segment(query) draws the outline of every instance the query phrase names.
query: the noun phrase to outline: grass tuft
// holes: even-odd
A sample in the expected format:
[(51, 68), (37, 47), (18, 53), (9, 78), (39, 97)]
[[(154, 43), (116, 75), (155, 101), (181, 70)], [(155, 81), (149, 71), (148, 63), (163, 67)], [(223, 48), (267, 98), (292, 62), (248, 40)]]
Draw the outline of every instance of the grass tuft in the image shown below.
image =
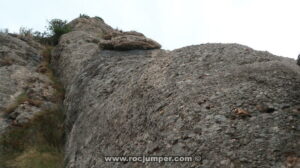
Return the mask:
[[(45, 111), (39, 114), (32, 120), (28, 123), (19, 127), (14, 127), (9, 130), (1, 136), (0, 141), (0, 167), (15, 168), (13, 167), (22, 168), (28, 168), (26, 167), (35, 168), (57, 168), (62, 167), (63, 163), (64, 130), (64, 115), (62, 107), (57, 107), (52, 109)], [(29, 159), (32, 157), (33, 159)]]
[[(47, 69), (44, 74), (46, 74), (52, 81), (51, 85), (57, 90), (51, 101), (56, 104), (56, 106), (38, 113), (34, 118), (27, 123), (17, 126), (11, 126), (0, 138), (0, 168), (62, 168), (63, 166), (64, 153), (63, 149), (65, 140), (64, 113), (62, 103), (64, 96), (64, 90), (59, 81), (54, 75), (49, 65), (52, 47), (47, 47), (43, 53), (44, 59), (42, 63)], [(7, 115), (14, 111), (21, 103), (27, 102), (31, 105), (39, 107), (44, 101), (36, 99), (31, 99), (24, 92), (17, 97), (15, 102), (7, 107), (5, 111)]]
[(18, 156), (15, 160), (11, 161), (8, 161), (7, 164), (9, 167), (20, 168), (18, 167), (27, 168), (56, 168), (63, 167), (61, 160), (62, 157), (61, 153), (54, 151), (45, 152), (41, 152), (36, 149), (32, 148), (33, 149), (29, 149), (25, 152)]
[(7, 116), (13, 112), (14, 112), (17, 107), (21, 104), (28, 100), (29, 100), (29, 99), (26, 93), (22, 93), (18, 96), (17, 96), (15, 101), (7, 106), (4, 111), (4, 115)]

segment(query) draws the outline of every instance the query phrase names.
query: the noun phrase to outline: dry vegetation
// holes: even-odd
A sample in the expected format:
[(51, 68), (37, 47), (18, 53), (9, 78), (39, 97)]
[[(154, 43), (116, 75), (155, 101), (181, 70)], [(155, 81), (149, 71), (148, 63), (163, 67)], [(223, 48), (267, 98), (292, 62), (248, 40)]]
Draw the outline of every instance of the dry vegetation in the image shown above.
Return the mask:
[[(50, 109), (45, 110), (33, 118), (30, 122), (20, 126), (13, 126), (0, 137), (0, 168), (58, 168), (63, 167), (64, 126), (64, 111), (62, 105), (62, 101), (64, 97), (64, 90), (52, 71), (49, 64), (51, 51), (52, 47), (46, 47), (46, 48), (43, 54), (44, 58), (43, 62), (41, 63), (46, 69), (43, 73), (49, 77), (52, 81), (51, 85), (55, 88), (56, 93), (52, 98), (52, 102), (56, 104), (56, 106)], [(42, 100), (30, 99), (24, 92), (17, 97), (15, 102), (8, 106), (5, 112), (7, 115), (14, 111), (19, 105), (25, 102), (38, 107), (43, 103)]]
[(15, 110), (18, 106), (26, 101), (30, 100), (29, 99), (26, 93), (21, 93), (18, 97), (17, 95), (15, 102), (12, 103), (8, 105), (4, 111), (4, 115), (6, 115), (6, 116), (10, 114), (15, 111)]
[(1, 151), (0, 154), (0, 167), (7, 168), (56, 168), (63, 167), (63, 153), (64, 131), (63, 123), (64, 119), (63, 113), (63, 109), (59, 107), (55, 107), (57, 108), (47, 110), (41, 113), (37, 116), (30, 122), (26, 124), (21, 127), (13, 127), (0, 138)]

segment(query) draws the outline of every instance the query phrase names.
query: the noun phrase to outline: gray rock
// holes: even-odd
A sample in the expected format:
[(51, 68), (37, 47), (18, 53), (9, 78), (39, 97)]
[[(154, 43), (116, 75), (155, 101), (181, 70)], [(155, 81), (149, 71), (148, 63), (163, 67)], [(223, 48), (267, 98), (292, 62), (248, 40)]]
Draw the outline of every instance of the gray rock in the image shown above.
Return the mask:
[(9, 118), (14, 120), (14, 123), (17, 124), (21, 125), (26, 123), (30, 121), (35, 115), (41, 112), (41, 110), (37, 107), (26, 104), (22, 104), (17, 107), (14, 112), (9, 115)]
[(13, 101), (14, 97), (21, 92), (27, 83), (27, 79), (32, 76), (37, 76), (40, 74), (35, 73), (36, 66), (40, 63), (41, 59), (41, 51), (42, 47), (36, 42), (31, 39), (26, 40), (31, 42), (29, 43), (25, 40), (21, 40), (20, 37), (14, 37), (7, 34), (0, 34), (0, 74), (1, 78), (0, 83), (0, 109), (4, 110), (7, 105)]
[(4, 133), (7, 128), (8, 128), (10, 124), (9, 123), (6, 119), (2, 118), (0, 118), (0, 134)]
[[(7, 127), (12, 123), (21, 125), (26, 123), (32, 119), (35, 115), (44, 110), (39, 106), (50, 101), (49, 99), (54, 95), (54, 89), (51, 84), (52, 82), (46, 75), (36, 72), (38, 67), (42, 61), (42, 52), (44, 48), (32, 38), (18, 35), (8, 34), (0, 34), (0, 78), (1, 76), (0, 85), (0, 133), (4, 132)], [(20, 95), (23, 95), (23, 100), (19, 103)]]
[[(267, 52), (257, 51), (239, 44), (205, 44), (186, 47), (171, 51), (160, 50), (160, 45), (137, 32), (124, 32), (113, 29), (98, 18), (79, 18), (69, 23), (73, 31), (62, 36), (58, 45), (53, 51), (51, 61), (66, 90), (65, 100), (67, 137), (66, 138), (65, 157), (66, 167), (71, 168), (102, 167), (245, 167), (290, 167), (299, 165), (300, 148), (299, 139), (300, 75), (300, 69), (292, 59), (275, 56)], [(47, 88), (50, 81), (43, 75), (35, 72), (41, 60), (39, 45), (27, 39), (0, 34), (0, 110), (5, 109), (6, 105), (13, 103), (20, 93), (25, 92), (32, 98), (45, 100), (39, 107), (27, 101), (20, 104), (11, 114), (14, 123), (21, 124), (28, 121), (37, 113), (54, 105), (47, 98), (53, 94), (53, 88)], [(144, 163), (132, 162), (104, 162), (104, 156), (124, 156), (200, 156), (200, 160), (193, 162)], [(0, 134), (8, 127), (11, 122), (0, 116)], [(237, 108), (239, 112), (249, 113), (246, 117), (236, 112)], [(108, 45), (109, 50), (103, 50), (103, 46)]]
[[(161, 45), (155, 41), (150, 39), (146, 37), (141, 33), (134, 31), (125, 32), (118, 30), (114, 29), (110, 26), (106, 24), (103, 20), (96, 17), (92, 18), (78, 18), (74, 20), (69, 23), (70, 26), (73, 31), (81, 31), (85, 32), (89, 34), (96, 39), (92, 40), (92, 41), (96, 42), (98, 41), (100, 46), (104, 49), (115, 50), (123, 50), (146, 49), (157, 49), (161, 48)], [(71, 41), (71, 39), (68, 40)]]
[(92, 18), (79, 18), (75, 19), (68, 24), (74, 32), (75, 31), (83, 31), (88, 32), (94, 36), (94, 37), (101, 38), (106, 34), (108, 34), (114, 31), (112, 27), (106, 24), (103, 19), (100, 19), (96, 17)]
[(157, 49), (161, 48), (161, 45), (158, 43), (157, 42), (145, 37), (143, 34), (138, 33), (134, 32), (136, 33), (129, 32), (129, 33), (124, 32), (126, 33), (121, 33), (117, 35), (112, 37), (108, 40), (101, 40), (99, 44), (101, 48), (111, 50), (126, 50), (145, 49)]
[[(88, 40), (77, 42), (83, 39), (89, 39), (93, 37), (90, 32), (84, 30), (81, 38), (73, 38), (72, 33), (65, 35), (56, 50), (56, 56), (52, 61), (66, 88), (65, 100), (67, 133), (66, 153), (66, 163), (68, 168), (103, 167), (235, 167), (281, 167), (289, 162), (289, 158), (300, 157), (299, 134), (294, 124), (299, 122), (299, 117), (293, 117), (293, 121), (289, 121), (290, 116), (298, 115), (293, 111), (300, 103), (300, 92), (298, 92), (300, 85), (300, 70), (292, 59), (275, 56), (267, 52), (257, 51), (245, 46), (237, 44), (205, 44), (186, 47), (172, 51), (158, 50), (142, 50), (116, 51), (102, 50)], [(126, 156), (151, 155), (163, 156), (182, 155), (193, 155), (202, 157), (202, 162), (183, 162), (158, 164), (154, 162), (145, 163), (122, 162), (104, 162), (103, 156)], [(256, 106), (260, 104), (266, 104), (272, 108), (276, 108), (276, 111), (267, 113), (259, 111)], [(242, 117), (233, 112), (236, 107), (250, 113), (246, 117)], [(112, 39), (113, 37), (104, 37), (108, 40)], [(62, 42), (69, 40), (69, 44)], [(288, 108), (279, 108), (283, 106)]]

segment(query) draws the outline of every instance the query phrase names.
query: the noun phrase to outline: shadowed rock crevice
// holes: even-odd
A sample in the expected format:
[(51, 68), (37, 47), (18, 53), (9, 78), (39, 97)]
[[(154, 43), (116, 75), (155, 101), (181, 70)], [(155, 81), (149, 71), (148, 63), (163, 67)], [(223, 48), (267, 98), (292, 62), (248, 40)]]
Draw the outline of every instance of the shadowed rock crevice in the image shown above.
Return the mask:
[(58, 80), (54, 75), (49, 64), (49, 60), (51, 56), (51, 46), (43, 46), (37, 42), (31, 37), (27, 37), (20, 35), (0, 34), (0, 102), (0, 167), (51, 167), (53, 166), (58, 168), (63, 166), (63, 160), (64, 132), (64, 115), (62, 106), (62, 102), (64, 97), (64, 92)]

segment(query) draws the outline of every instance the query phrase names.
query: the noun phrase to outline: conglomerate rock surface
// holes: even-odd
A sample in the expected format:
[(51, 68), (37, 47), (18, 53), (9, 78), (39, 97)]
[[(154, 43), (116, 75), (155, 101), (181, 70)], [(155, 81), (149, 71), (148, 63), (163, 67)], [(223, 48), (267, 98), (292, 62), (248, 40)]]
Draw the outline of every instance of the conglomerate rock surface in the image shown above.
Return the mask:
[(42, 55), (43, 47), (31, 38), (24, 37), (16, 35), (0, 33), (0, 133), (4, 132), (6, 128), (13, 124), (19, 125), (26, 123), (38, 113), (44, 110), (43, 108), (51, 104), (49, 99), (53, 93), (53, 89), (51, 85), (51, 82), (46, 75), (39, 72), (39, 68), (42, 62)]
[[(300, 68), (292, 59), (275, 56), (267, 52), (257, 51), (245, 46), (237, 44), (205, 44), (186, 47), (171, 51), (157, 49), (153, 50), (136, 50), (122, 51), (104, 50), (99, 47), (99, 41), (103, 40), (105, 33), (100, 37), (94, 36), (95, 31), (84, 27), (91, 27), (86, 19), (85, 26), (81, 26), (81, 30), (71, 32), (63, 36), (53, 53), (52, 63), (65, 86), (66, 92), (64, 104), (66, 109), (67, 125), (66, 164), (68, 168), (130, 167), (223, 167), (233, 168), (246, 167), (271, 167), (275, 168), (299, 166), (300, 146), (299, 136), (300, 128), (299, 124), (300, 106)], [(198, 161), (188, 162), (145, 162), (104, 162), (104, 156), (197, 156)], [(96, 32), (105, 32), (107, 25), (102, 29), (99, 25)], [(96, 25), (92, 19), (92, 25)]]
[(124, 50), (143, 49), (160, 49), (161, 47), (162, 46), (158, 43), (150, 39), (145, 37), (143, 34), (133, 31), (128, 31), (130, 32), (120, 32), (109, 34), (105, 36), (104, 35), (104, 40), (101, 40), (100, 43), (99, 42), (101, 48), (111, 50)]

